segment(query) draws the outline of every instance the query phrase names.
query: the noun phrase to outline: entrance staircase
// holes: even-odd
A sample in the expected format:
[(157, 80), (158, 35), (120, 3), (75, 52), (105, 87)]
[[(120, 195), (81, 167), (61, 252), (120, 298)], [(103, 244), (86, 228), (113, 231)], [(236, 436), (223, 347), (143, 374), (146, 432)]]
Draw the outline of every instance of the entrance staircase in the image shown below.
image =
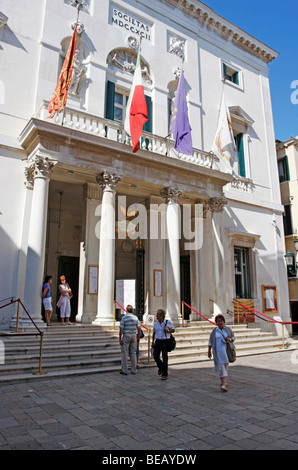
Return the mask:
[[(9, 383), (18, 381), (58, 377), (115, 371), (120, 371), (120, 365), (121, 353), (118, 338), (118, 330), (102, 329), (100, 327), (75, 323), (71, 325), (54, 324), (46, 330), (44, 335), (41, 368), (39, 360), (40, 356), (40, 337), (24, 336), (5, 336), (1, 337), (5, 347), (5, 364), (0, 364), (0, 383)], [(210, 333), (214, 325), (206, 321), (198, 321), (176, 329), (175, 336), (177, 343), (176, 349), (169, 354), (169, 365), (174, 364), (207, 361), (207, 347)], [(285, 350), (296, 349), (296, 345), (289, 340), (285, 340), (283, 349), (283, 339), (270, 333), (262, 332), (260, 328), (248, 328), (247, 325), (241, 324), (237, 325), (228, 325), (233, 329), (236, 339), (236, 349), (238, 357), (258, 354), (270, 353)], [(152, 358), (148, 359), (148, 331), (144, 330), (145, 336), (140, 342), (140, 367), (148, 367), (155, 365)]]

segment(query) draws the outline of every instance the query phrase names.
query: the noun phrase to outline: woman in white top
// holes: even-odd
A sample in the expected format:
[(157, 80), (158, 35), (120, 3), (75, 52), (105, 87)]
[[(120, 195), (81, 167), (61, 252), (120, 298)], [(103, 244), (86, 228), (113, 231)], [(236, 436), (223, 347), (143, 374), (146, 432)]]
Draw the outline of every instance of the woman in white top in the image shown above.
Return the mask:
[(71, 323), (69, 322), (71, 312), (70, 299), (72, 296), (71, 290), (69, 286), (66, 282), (65, 276), (63, 274), (60, 278), (61, 284), (59, 285), (60, 297), (59, 301), (60, 307), (60, 315), (61, 323), (64, 324), (64, 317), (67, 324)]
[(226, 393), (227, 387), (226, 378), (228, 375), (228, 371), (229, 361), (227, 355), (227, 350), (226, 346), (227, 342), (234, 342), (235, 338), (233, 333), (231, 329), (225, 326), (225, 319), (223, 315), (219, 313), (215, 319), (217, 326), (211, 333), (208, 346), (208, 357), (211, 359), (213, 351), (213, 357), (216, 370), (220, 372), (221, 386), (221, 390)]

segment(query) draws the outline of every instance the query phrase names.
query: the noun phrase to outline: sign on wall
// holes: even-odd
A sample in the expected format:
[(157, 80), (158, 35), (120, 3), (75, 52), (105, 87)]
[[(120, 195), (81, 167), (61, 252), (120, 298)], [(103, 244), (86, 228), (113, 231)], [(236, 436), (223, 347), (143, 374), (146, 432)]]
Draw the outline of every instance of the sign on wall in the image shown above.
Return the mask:
[(111, 4), (110, 7), (109, 19), (109, 23), (113, 26), (120, 28), (128, 33), (133, 35), (138, 38), (142, 38), (144, 40), (151, 41), (151, 34), (152, 26), (140, 18), (115, 5)]

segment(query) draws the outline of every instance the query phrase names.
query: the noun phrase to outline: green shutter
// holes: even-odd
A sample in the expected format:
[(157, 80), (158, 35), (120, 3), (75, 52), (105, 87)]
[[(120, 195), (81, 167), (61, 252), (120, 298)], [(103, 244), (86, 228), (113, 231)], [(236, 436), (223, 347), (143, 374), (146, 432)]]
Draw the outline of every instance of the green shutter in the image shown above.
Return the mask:
[(245, 168), (244, 151), (243, 138), (243, 134), (241, 133), (236, 136), (236, 141), (238, 153), (239, 169), (239, 175), (243, 177), (247, 176), (246, 175)]
[[(148, 120), (144, 125), (143, 130), (147, 132), (152, 132), (152, 102), (151, 97), (145, 95), (145, 97), (147, 108), (148, 116)], [(148, 149), (149, 141), (149, 139), (145, 139), (146, 145), (146, 149)], [(142, 149), (143, 138), (141, 138), (141, 147)]]
[(239, 84), (239, 73), (237, 72), (236, 71), (233, 75), (232, 79), (233, 83), (237, 84), (238, 86)]
[(144, 131), (148, 132), (152, 132), (152, 102), (151, 97), (145, 95), (145, 98), (147, 106), (148, 116), (148, 120), (144, 125)]
[(105, 116), (107, 119), (114, 120), (114, 107), (115, 87), (115, 83), (108, 81), (107, 84), (106, 103), (106, 111)]

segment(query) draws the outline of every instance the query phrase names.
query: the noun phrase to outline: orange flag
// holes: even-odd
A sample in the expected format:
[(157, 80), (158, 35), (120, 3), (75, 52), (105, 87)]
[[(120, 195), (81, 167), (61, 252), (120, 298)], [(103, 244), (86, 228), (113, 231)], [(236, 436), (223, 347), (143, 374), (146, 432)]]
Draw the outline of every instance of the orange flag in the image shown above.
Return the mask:
[(77, 30), (77, 24), (76, 24), (73, 35), (71, 39), (65, 59), (58, 81), (58, 82), (48, 107), (49, 114), (48, 118), (53, 118), (56, 112), (56, 111), (64, 109), (66, 103), (68, 90), (70, 85), (73, 70), (74, 58), (76, 48)]

